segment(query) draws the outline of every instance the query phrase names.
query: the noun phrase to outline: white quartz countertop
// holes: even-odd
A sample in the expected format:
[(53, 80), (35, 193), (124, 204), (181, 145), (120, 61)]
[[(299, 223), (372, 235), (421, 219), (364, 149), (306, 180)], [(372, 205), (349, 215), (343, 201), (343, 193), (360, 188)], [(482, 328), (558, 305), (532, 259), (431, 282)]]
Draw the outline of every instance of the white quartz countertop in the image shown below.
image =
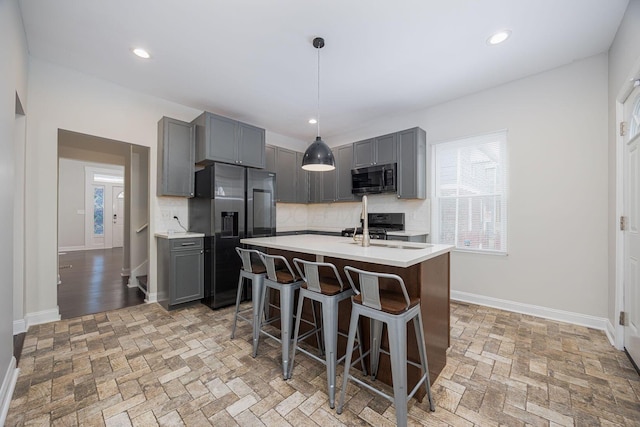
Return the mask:
[(242, 239), (240, 243), (263, 247), (323, 256), (400, 267), (408, 267), (449, 252), (455, 247), (451, 245), (432, 244), (381, 240), (372, 240), (370, 247), (364, 247), (354, 242), (352, 238), (320, 235), (293, 235), (291, 236), (284, 236)]
[(186, 232), (173, 232), (171, 233), (167, 232), (155, 232), (155, 237), (167, 239), (172, 239), (191, 238), (204, 237), (204, 233)]

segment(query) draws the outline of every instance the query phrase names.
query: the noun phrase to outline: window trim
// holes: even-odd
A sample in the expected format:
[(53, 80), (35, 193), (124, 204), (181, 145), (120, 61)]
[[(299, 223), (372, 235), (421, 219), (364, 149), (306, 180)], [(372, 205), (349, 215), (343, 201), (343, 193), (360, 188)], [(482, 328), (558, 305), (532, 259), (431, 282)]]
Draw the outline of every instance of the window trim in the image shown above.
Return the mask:
[[(501, 217), (506, 219), (506, 223), (502, 228), (501, 233), (504, 237), (503, 242), (504, 249), (499, 250), (489, 249), (480, 249), (474, 248), (470, 249), (458, 247), (454, 241), (454, 252), (469, 253), (487, 255), (507, 256), (509, 252), (508, 238), (509, 220), (509, 184), (508, 129), (505, 128), (488, 133), (464, 136), (463, 137), (446, 139), (430, 143), (430, 153), (431, 157), (430, 166), (431, 171), (428, 177), (430, 181), (430, 196), (432, 200), (431, 207), (431, 220), (432, 236), (437, 243), (441, 243), (439, 239), (440, 226), (439, 219), (439, 199), (436, 194), (438, 182), (437, 171), (437, 147), (447, 143), (450, 148), (459, 148), (489, 142), (499, 141), (501, 145), (501, 155), (504, 159), (502, 163), (503, 171), (503, 191), (500, 195), (505, 200), (499, 214)], [(491, 194), (481, 195), (484, 196), (491, 196)], [(452, 196), (451, 198), (458, 198), (458, 196)]]

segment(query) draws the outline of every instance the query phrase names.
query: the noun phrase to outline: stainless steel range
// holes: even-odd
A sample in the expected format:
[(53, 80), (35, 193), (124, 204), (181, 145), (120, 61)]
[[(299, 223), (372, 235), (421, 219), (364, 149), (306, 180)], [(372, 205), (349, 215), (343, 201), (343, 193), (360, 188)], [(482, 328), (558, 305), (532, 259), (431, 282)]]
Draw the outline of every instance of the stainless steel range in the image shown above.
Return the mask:
[[(382, 239), (387, 240), (387, 231), (400, 231), (404, 230), (404, 213), (368, 213), (369, 233), (371, 239)], [(342, 236), (349, 237), (353, 237), (354, 233), (354, 228), (347, 228), (341, 231)], [(355, 230), (355, 235), (362, 234), (362, 227), (357, 227)]]

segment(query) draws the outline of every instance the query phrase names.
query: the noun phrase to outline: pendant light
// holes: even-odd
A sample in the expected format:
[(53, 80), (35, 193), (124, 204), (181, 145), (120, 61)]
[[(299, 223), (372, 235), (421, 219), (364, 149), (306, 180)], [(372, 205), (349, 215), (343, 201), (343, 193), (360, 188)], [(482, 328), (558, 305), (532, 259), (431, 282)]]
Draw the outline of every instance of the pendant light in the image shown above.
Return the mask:
[(313, 41), (313, 46), (317, 49), (318, 55), (318, 87), (317, 120), (317, 135), (316, 139), (307, 149), (304, 154), (302, 164), (303, 169), (311, 171), (329, 171), (335, 169), (335, 160), (332, 151), (324, 141), (320, 138), (320, 50), (325, 44), (324, 39), (320, 37), (316, 37)]

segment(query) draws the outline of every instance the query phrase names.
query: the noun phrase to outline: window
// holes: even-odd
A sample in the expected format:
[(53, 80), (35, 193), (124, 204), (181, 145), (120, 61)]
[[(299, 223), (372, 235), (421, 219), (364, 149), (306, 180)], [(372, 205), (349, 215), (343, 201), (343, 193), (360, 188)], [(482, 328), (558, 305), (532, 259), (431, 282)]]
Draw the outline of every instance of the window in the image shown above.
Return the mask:
[(93, 223), (93, 231), (94, 235), (99, 236), (104, 235), (104, 186), (94, 186), (93, 199), (94, 214)]
[(440, 143), (433, 146), (433, 188), (432, 201), (434, 205), (434, 224), (433, 237), (438, 243), (455, 245), (456, 249), (496, 253), (507, 253), (507, 193), (506, 130), (495, 133)]
[(640, 97), (638, 97), (635, 102), (635, 104), (632, 110), (631, 116), (629, 117), (630, 125), (630, 130), (629, 139), (632, 139), (636, 134), (640, 133)]

